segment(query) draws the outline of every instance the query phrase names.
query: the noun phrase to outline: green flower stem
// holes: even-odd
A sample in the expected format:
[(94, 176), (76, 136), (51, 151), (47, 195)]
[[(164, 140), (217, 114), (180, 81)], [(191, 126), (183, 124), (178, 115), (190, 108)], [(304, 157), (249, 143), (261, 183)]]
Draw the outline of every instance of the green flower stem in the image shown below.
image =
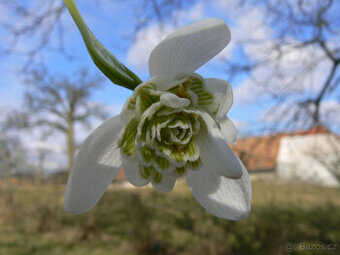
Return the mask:
[(91, 57), (98, 68), (114, 83), (129, 89), (134, 90), (138, 85), (142, 83), (138, 76), (121, 63), (106, 47), (99, 42), (89, 29), (83, 19), (74, 1), (75, 0), (64, 0), (65, 4), (66, 5), (82, 36), (88, 51)]

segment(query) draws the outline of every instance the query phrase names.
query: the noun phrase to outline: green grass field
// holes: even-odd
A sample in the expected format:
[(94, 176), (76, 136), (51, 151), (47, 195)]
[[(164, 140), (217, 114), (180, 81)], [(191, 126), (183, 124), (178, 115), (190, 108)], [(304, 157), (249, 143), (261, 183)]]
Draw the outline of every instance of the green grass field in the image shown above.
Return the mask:
[(192, 197), (185, 184), (178, 184), (172, 193), (164, 194), (147, 187), (132, 189), (123, 188), (118, 185), (111, 187), (94, 210), (84, 215), (79, 216), (69, 215), (63, 211), (62, 204), (64, 187), (55, 185), (36, 186), (31, 184), (17, 185), (13, 190), (13, 196), (10, 202), (5, 186), (0, 187), (0, 255), (55, 255), (60, 254), (71, 255), (101, 255), (172, 254), (188, 255), (269, 254), (340, 254), (340, 194), (340, 190), (300, 184), (272, 184), (258, 181), (253, 183), (253, 209), (249, 218), (238, 222), (233, 222), (216, 218), (205, 211)]

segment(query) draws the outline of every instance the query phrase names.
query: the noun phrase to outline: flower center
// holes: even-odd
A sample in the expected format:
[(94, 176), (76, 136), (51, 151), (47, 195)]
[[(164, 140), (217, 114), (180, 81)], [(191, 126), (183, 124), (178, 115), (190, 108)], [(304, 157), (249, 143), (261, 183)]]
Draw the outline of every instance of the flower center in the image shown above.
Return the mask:
[(156, 183), (161, 181), (164, 175), (168, 175), (181, 176), (186, 174), (188, 169), (195, 170), (200, 166), (201, 162), (199, 155), (199, 150), (195, 140), (200, 129), (201, 121), (200, 116), (197, 112), (197, 109), (207, 110), (213, 103), (213, 95), (205, 89), (205, 85), (204, 80), (199, 76), (195, 74), (178, 81), (176, 84), (166, 91), (157, 90), (157, 85), (151, 82), (147, 82), (138, 87), (128, 102), (126, 110), (133, 111), (133, 115), (125, 128), (119, 143), (122, 152), (129, 157), (136, 157), (140, 163), (139, 168), (142, 177), (147, 179), (150, 178)]

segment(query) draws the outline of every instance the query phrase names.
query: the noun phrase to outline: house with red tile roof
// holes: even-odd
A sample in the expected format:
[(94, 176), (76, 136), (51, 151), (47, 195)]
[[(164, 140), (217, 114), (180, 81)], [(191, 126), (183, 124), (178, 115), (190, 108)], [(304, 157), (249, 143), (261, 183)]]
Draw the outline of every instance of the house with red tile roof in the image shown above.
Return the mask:
[(237, 144), (231, 147), (244, 163), (251, 175), (256, 176), (256, 175), (277, 177), (289, 181), (301, 181), (319, 184), (332, 187), (340, 187), (340, 141), (339, 137), (325, 128), (320, 126), (309, 129), (311, 130), (256, 137), (250, 137), (238, 140)]

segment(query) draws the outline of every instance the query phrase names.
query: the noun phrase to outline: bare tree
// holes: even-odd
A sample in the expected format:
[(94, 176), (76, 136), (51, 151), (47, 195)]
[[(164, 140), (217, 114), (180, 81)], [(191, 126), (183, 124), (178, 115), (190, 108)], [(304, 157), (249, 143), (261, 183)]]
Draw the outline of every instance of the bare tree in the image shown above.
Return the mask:
[[(224, 70), (232, 76), (249, 75), (253, 85), (261, 90), (263, 94), (275, 102), (269, 113), (276, 118), (276, 123), (280, 122), (286, 125), (292, 124), (311, 125), (322, 125), (321, 103), (330, 98), (334, 98), (339, 91), (340, 75), (339, 71), (340, 57), (340, 46), (338, 38), (340, 34), (340, 23), (338, 17), (339, 2), (331, 0), (320, 1), (316, 0), (262, 0), (258, 1), (238, 0), (234, 8), (239, 11), (232, 14), (236, 16), (247, 15), (257, 11), (259, 15), (254, 15), (254, 21), (258, 26), (253, 26), (254, 32), (240, 38), (236, 38), (236, 44), (245, 56), (241, 61), (237, 59), (225, 61)], [(264, 35), (256, 36), (261, 28)], [(254, 50), (256, 54), (250, 55)]]
[[(64, 28), (62, 20), (62, 17), (66, 9), (62, 0), (49, 0), (21, 1), (16, 0), (10, 1), (0, 0), (0, 7), (2, 12), (7, 14), (8, 20), (2, 20), (1, 27), (6, 34), (8, 39), (8, 42), (2, 46), (0, 51), (3, 56), (15, 54), (26, 57), (26, 61), (23, 67), (23, 70), (29, 69), (33, 63), (38, 63), (40, 66), (43, 62), (45, 50), (49, 48), (51, 50), (60, 52), (66, 55), (64, 40)], [(23, 49), (21, 46), (24, 43), (28, 46)], [(56, 38), (57, 43), (52, 43), (54, 38)], [(36, 39), (36, 43), (32, 43), (32, 39)]]
[(16, 126), (13, 126), (13, 122), (11, 120), (11, 114), (9, 114), (7, 118), (0, 122), (0, 175), (4, 175), (8, 177), (12, 176), (14, 173), (23, 169), (24, 162), (26, 161), (26, 154), (25, 150), (22, 145), (20, 137), (17, 134)]
[[(0, 0), (0, 10), (12, 18), (0, 20), (0, 26), (4, 31), (8, 39), (8, 43), (0, 47), (0, 53), (2, 56), (15, 55), (24, 56), (25, 61), (22, 67), (22, 71), (30, 71), (31, 66), (32, 67), (45, 65), (44, 60), (46, 53), (51, 52), (58, 52), (69, 59), (73, 59), (73, 53), (67, 48), (66, 37), (68, 32), (65, 23), (65, 12), (68, 15), (66, 7), (63, 0), (42, 0), (22, 1), (16, 0), (10, 1), (4, 0)], [(153, 22), (158, 22), (161, 26), (168, 20), (174, 11), (189, 6), (194, 0), (183, 1), (179, 0), (144, 0), (140, 1), (130, 1), (131, 6), (135, 9), (135, 19), (134, 32), (128, 37), (134, 41), (134, 35), (140, 30)], [(96, 5), (100, 8), (104, 6), (105, 2), (109, 2), (109, 0), (86, 0), (91, 4)], [(20, 47), (25, 43), (25, 48)], [(174, 24), (177, 21), (173, 20)], [(80, 2), (84, 3), (84, 0)]]
[(157, 23), (159, 24), (160, 28), (164, 28), (165, 24), (169, 22), (173, 23), (174, 26), (178, 26), (177, 22), (178, 20), (172, 15), (177, 11), (182, 10), (188, 8), (196, 2), (193, 0), (188, 0), (184, 1), (180, 0), (144, 0), (139, 2), (139, 4), (135, 6), (135, 16), (136, 18), (134, 28), (134, 32), (131, 38), (135, 39), (135, 35), (141, 30), (152, 24)]
[(4, 177), (6, 179), (7, 189), (7, 200), (9, 203), (13, 202), (11, 178), (14, 174), (24, 171), (27, 171), (28, 165), (25, 148), (22, 145), (20, 138), (16, 135), (14, 135), (15, 129), (16, 127), (12, 125), (12, 123), (9, 118), (5, 118), (0, 124), (0, 177)]
[(26, 116), (28, 116), (28, 127), (43, 127), (45, 131), (44, 135), (52, 134), (57, 131), (65, 135), (68, 160), (68, 168), (70, 172), (73, 168), (75, 148), (75, 125), (80, 124), (89, 127), (93, 118), (98, 118), (102, 119), (107, 116), (101, 105), (94, 103), (90, 101), (91, 93), (100, 87), (102, 81), (99, 77), (91, 76), (84, 68), (75, 75), (75, 79), (64, 77), (59, 77), (53, 76), (40, 72), (34, 72), (31, 78), (26, 81), (29, 86), (25, 96)]
[[(321, 110), (322, 103), (328, 99), (335, 98), (339, 91), (340, 73), (339, 75), (340, 49), (338, 38), (340, 34), (340, 21), (338, 17), (339, 2), (332, 0), (261, 0), (257, 1), (243, 0), (225, 1), (227, 5), (226, 17), (234, 21), (247, 16), (253, 11), (260, 11), (259, 15), (247, 21), (271, 29), (270, 35), (262, 37), (256, 37), (258, 27), (252, 27), (254, 31), (243, 31), (244, 36), (240, 37), (236, 34), (233, 38), (235, 52), (239, 55), (245, 55), (241, 58), (227, 58), (221, 67), (231, 79), (248, 76), (252, 85), (260, 91), (260, 96), (272, 100), (270, 109), (267, 114), (275, 117), (275, 126), (279, 123), (283, 125), (281, 129), (299, 125), (303, 127), (322, 124), (323, 114)], [(29, 45), (29, 50), (25, 52), (30, 66), (48, 50), (57, 50), (68, 56), (63, 37), (66, 32), (63, 21), (66, 11), (62, 0), (35, 0), (31, 4), (17, 1), (1, 1), (0, 5), (9, 13), (13, 14), (20, 22), (9, 24), (2, 24), (6, 29), (13, 43), (2, 51), (6, 54), (14, 53), (18, 47), (16, 43), (23, 41), (32, 36), (38, 38), (38, 45)], [(161, 26), (169, 22), (176, 24), (176, 11), (187, 8), (200, 1), (160, 0), (130, 1), (135, 11), (136, 15), (134, 35), (141, 30), (151, 24), (157, 23)], [(106, 0), (92, 0), (97, 4), (105, 4)], [(33, 3), (39, 6), (39, 11), (34, 10)], [(250, 51), (256, 51), (256, 55), (251, 55)], [(224, 1), (216, 0), (210, 3), (218, 2), (223, 3)], [(314, 78), (313, 74), (317, 74), (318, 78)], [(58, 42), (57, 46), (51, 42)], [(234, 33), (238, 28), (233, 28)]]

